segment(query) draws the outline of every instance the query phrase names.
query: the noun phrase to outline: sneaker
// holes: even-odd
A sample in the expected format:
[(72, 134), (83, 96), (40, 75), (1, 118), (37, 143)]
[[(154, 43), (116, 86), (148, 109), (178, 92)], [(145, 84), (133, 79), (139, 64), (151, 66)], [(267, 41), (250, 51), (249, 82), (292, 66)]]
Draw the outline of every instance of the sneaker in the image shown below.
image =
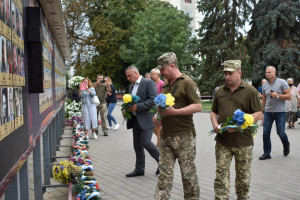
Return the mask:
[(94, 140), (95, 139), (97, 139), (98, 138), (96, 133), (93, 133)]
[(115, 124), (114, 130), (119, 130), (117, 129), (121, 126), (119, 124)]
[(111, 130), (114, 128), (112, 126), (108, 126), (108, 129)]

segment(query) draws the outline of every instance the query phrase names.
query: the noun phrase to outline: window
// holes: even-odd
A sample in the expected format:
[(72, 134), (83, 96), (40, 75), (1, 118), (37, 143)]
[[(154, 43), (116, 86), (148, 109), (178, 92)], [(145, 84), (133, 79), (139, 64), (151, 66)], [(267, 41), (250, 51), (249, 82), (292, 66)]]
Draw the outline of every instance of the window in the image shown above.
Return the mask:
[(192, 3), (191, 0), (185, 0), (185, 3)]

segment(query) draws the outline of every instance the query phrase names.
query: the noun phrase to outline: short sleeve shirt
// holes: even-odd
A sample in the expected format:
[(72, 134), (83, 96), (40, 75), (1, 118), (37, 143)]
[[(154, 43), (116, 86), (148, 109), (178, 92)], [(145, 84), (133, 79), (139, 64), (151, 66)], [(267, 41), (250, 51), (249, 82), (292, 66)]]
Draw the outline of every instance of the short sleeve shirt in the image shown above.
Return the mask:
[[(225, 85), (219, 88), (216, 93), (215, 96), (212, 107), (212, 112), (219, 114), (218, 123), (220, 124), (226, 122), (228, 117), (232, 117), (235, 110), (239, 109), (246, 113), (251, 114), (263, 110), (261, 102), (260, 102), (258, 93), (256, 89), (252, 86), (243, 82), (242, 82), (238, 88), (233, 92)], [(250, 129), (245, 129), (242, 133), (238, 132), (230, 133), (225, 131), (221, 134), (217, 134), (216, 139), (220, 143), (225, 146), (246, 146), (253, 145), (253, 139), (252, 134)]]
[(97, 95), (101, 104), (106, 103), (106, 94), (107, 88), (106, 84), (102, 84), (101, 82), (101, 85), (99, 85), (95, 86), (96, 95)]
[(265, 112), (286, 112), (285, 102), (286, 101), (281, 99), (275, 98), (271, 98), (269, 94), (271, 90), (279, 94), (283, 94), (283, 91), (286, 90), (290, 89), (288, 84), (285, 80), (277, 77), (271, 85), (268, 81), (263, 85), (262, 90), (262, 94), (266, 96), (266, 99)]
[[(200, 91), (197, 86), (195, 82), (188, 76), (183, 74), (175, 80), (175, 81), (171, 86), (167, 81), (163, 87), (162, 92), (164, 94), (170, 93), (174, 96), (175, 100), (175, 105), (173, 106), (176, 110), (187, 106), (191, 104), (201, 104), (201, 98)], [(189, 115), (185, 115), (167, 116), (163, 116), (162, 121), (162, 136), (176, 136), (184, 134), (190, 133), (189, 130), (192, 130), (195, 136), (195, 131), (193, 119), (193, 114)]]

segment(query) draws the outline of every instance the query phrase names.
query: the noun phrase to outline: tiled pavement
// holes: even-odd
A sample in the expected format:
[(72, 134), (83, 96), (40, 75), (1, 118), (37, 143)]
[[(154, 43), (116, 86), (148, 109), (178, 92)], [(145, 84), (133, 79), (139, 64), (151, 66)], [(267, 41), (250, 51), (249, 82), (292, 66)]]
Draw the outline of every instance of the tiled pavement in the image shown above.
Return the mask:
[[(130, 199), (137, 200), (153, 199), (158, 176), (154, 175), (158, 165), (146, 151), (146, 165), (145, 176), (130, 178), (125, 177), (125, 174), (134, 170), (135, 157), (132, 140), (133, 140), (131, 130), (126, 130), (125, 123), (116, 131), (111, 130), (108, 137), (103, 136), (100, 131), (97, 140), (90, 139), (90, 146), (89, 153), (92, 159), (95, 172), (95, 176), (99, 183), (102, 191), (101, 192), (104, 200), (111, 200), (115, 199), (124, 200)], [(262, 127), (259, 128), (258, 135), (255, 140), (252, 169), (251, 194), (251, 200), (300, 200), (300, 194), (300, 125), (297, 124), (295, 129), (286, 129), (291, 145), (291, 152), (289, 156), (284, 157), (281, 141), (276, 133), (276, 128), (273, 126), (272, 135), (272, 159), (264, 161), (257, 160), (262, 153)], [(214, 199), (214, 195), (213, 184), (215, 175), (214, 136), (209, 136), (208, 132), (211, 128), (209, 113), (203, 112), (194, 115), (194, 120), (197, 132), (197, 153), (196, 160), (197, 170), (200, 186), (200, 199), (207, 200)], [(180, 171), (180, 170), (177, 162), (174, 171), (174, 178), (171, 199), (178, 200), (184, 199)], [(231, 184), (230, 199), (236, 199), (234, 184), (235, 174), (233, 161), (231, 165)], [(44, 199), (63, 199), (64, 197), (55, 198), (51, 197), (56, 193), (55, 189), (48, 189), (44, 195)], [(122, 123), (119, 102), (113, 113), (119, 123)], [(156, 137), (154, 134), (152, 141), (156, 144)], [(65, 150), (62, 147), (61, 151)]]

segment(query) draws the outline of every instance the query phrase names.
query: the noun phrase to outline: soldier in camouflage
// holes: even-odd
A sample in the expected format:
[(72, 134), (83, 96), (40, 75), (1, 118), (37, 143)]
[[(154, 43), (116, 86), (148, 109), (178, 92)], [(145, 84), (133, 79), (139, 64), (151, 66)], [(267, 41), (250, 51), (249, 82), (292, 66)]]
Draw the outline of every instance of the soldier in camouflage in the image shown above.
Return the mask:
[(97, 97), (98, 96), (100, 103), (97, 107), (97, 118), (99, 115), (99, 111), (100, 113), (101, 119), (101, 123), (102, 129), (104, 136), (108, 136), (108, 122), (107, 115), (108, 113), (106, 103), (106, 92), (111, 92), (111, 89), (109, 84), (107, 80), (104, 80), (103, 76), (104, 75), (100, 74), (98, 75), (97, 76), (97, 80), (95, 84), (93, 86), (95, 89)]
[(220, 87), (216, 92), (211, 111), (211, 120), (214, 131), (217, 133), (215, 150), (216, 160), (216, 176), (214, 185), (215, 193), (215, 200), (229, 200), (230, 182), (230, 166), (233, 156), (235, 159), (236, 181), (235, 189), (236, 188), (237, 200), (244, 200), (250, 198), (250, 190), (251, 168), (253, 149), (253, 137), (250, 129), (244, 129), (243, 133), (239, 132), (234, 129), (230, 128), (220, 134), (218, 130), (220, 124), (226, 122), (228, 117), (232, 117), (235, 110), (240, 109), (245, 113), (252, 114), (255, 122), (261, 119), (263, 109), (256, 89), (252, 86), (243, 82), (241, 79), (241, 60), (228, 60), (223, 63), (224, 67), (224, 75), (226, 83), (225, 85)]
[[(196, 134), (193, 119), (193, 113), (200, 112), (202, 108), (200, 92), (197, 86), (193, 80), (179, 71), (177, 59), (175, 53), (170, 52), (160, 56), (157, 61), (158, 65), (157, 67), (166, 80), (161, 93), (165, 94), (170, 93), (175, 97), (175, 105), (166, 109), (165, 111), (161, 113), (163, 116), (161, 120), (162, 126), (161, 138), (159, 143), (160, 155), (159, 167), (160, 173), (154, 198), (156, 200), (165, 200), (169, 199), (172, 188), (173, 178), (173, 168), (177, 158), (180, 166), (184, 191), (184, 198), (190, 200), (195, 200), (199, 199), (200, 193), (198, 178), (196, 172), (195, 160), (196, 152)], [(156, 125), (160, 125), (155, 115), (153, 120)]]

